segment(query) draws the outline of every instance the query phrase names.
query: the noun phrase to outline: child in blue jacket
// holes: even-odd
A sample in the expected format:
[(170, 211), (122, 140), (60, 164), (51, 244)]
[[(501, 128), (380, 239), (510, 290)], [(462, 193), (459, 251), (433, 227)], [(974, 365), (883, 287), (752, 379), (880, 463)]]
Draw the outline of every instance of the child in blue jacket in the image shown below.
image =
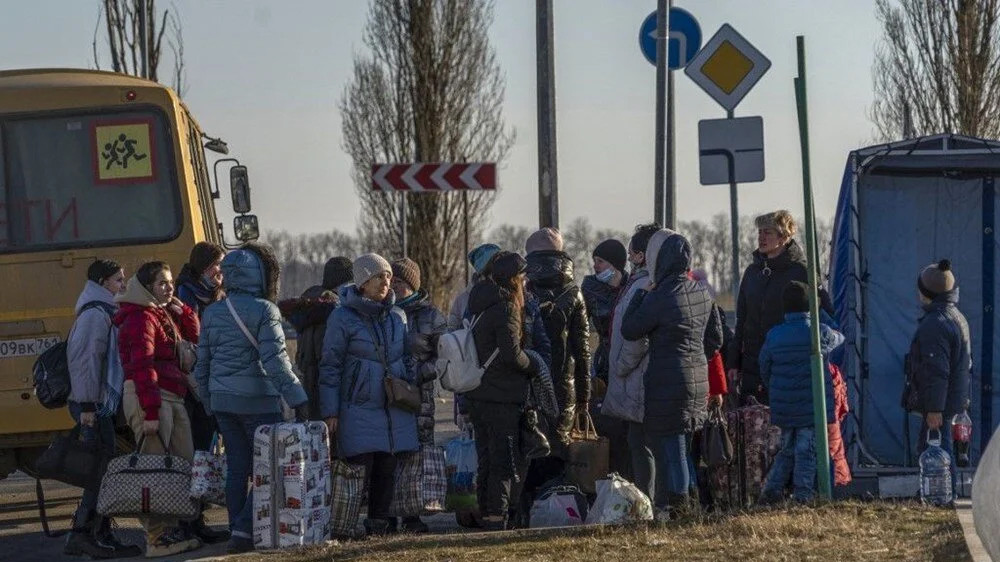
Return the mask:
[[(813, 499), (816, 491), (816, 459), (811, 366), (811, 335), (808, 294), (809, 285), (793, 280), (783, 291), (784, 322), (769, 330), (759, 356), (762, 380), (769, 390), (771, 423), (782, 429), (781, 448), (768, 475), (762, 494), (761, 503), (772, 503), (782, 500), (785, 487), (791, 476), (794, 485), (793, 494), (796, 501), (807, 502)], [(842, 334), (821, 323), (821, 350), (823, 355), (827, 418), (828, 423), (834, 419), (834, 406), (831, 374), (827, 366), (830, 352), (844, 341)]]

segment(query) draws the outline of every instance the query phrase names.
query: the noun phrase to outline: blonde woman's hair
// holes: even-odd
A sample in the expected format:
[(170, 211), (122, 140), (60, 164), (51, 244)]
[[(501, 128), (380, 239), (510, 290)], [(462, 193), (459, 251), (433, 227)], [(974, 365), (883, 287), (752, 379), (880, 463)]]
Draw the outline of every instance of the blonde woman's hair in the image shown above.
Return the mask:
[(758, 216), (755, 220), (755, 224), (757, 229), (771, 228), (778, 232), (781, 237), (791, 239), (796, 235), (798, 229), (794, 217), (786, 210), (779, 210), (774, 212)]

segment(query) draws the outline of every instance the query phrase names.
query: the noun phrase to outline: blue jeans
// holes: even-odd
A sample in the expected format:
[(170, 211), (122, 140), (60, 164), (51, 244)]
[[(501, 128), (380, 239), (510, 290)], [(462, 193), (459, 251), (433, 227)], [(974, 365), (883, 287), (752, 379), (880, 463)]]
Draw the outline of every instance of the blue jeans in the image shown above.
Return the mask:
[(647, 445), (652, 452), (655, 459), (655, 498), (654, 502), (657, 508), (664, 509), (671, 506), (673, 502), (682, 501), (687, 498), (689, 489), (692, 479), (689, 472), (687, 434), (681, 433), (662, 436), (647, 436)]
[(247, 485), (252, 474), (253, 450), (254, 433), (259, 426), (282, 422), (282, 417), (280, 413), (250, 415), (216, 412), (215, 415), (219, 430), (224, 440), (227, 463), (226, 498), (230, 529), (233, 536), (252, 539), (253, 489)]
[(810, 428), (783, 428), (781, 438), (781, 447), (768, 474), (762, 493), (765, 499), (774, 500), (782, 498), (785, 486), (791, 476), (793, 483), (793, 494), (796, 501), (807, 502), (812, 500), (816, 492), (816, 480), (817, 476), (815, 430)]

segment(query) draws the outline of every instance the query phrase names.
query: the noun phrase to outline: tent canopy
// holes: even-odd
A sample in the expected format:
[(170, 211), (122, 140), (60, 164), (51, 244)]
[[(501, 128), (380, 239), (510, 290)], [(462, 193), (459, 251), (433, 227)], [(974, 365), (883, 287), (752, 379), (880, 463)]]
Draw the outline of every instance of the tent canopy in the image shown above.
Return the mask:
[(1000, 142), (953, 135), (937, 135), (855, 150), (848, 157), (838, 203), (831, 257), (830, 284), (838, 319), (847, 340), (843, 369), (848, 382), (852, 414), (844, 429), (853, 466), (914, 466), (920, 419), (904, 413), (900, 404), (903, 382), (903, 361), (922, 312), (915, 280), (923, 267), (946, 258), (952, 261), (960, 290), (960, 308), (970, 322), (973, 364), (970, 413), (974, 423), (973, 462), (979, 457), (1000, 418), (1000, 401), (994, 389), (1000, 382), (994, 359), (1000, 359), (1000, 343), (995, 339), (996, 318), (995, 305), (998, 301), (996, 215), (1000, 166)]

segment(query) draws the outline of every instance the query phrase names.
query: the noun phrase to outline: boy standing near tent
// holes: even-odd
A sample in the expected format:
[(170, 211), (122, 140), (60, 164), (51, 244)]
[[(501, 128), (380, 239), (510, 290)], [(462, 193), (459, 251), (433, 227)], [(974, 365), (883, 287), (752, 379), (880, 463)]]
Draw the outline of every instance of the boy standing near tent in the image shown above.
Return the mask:
[[(971, 357), (970, 331), (966, 318), (958, 309), (959, 291), (950, 260), (942, 260), (923, 269), (917, 280), (918, 290), (925, 314), (920, 320), (906, 359), (906, 382), (903, 399), (905, 410), (921, 414), (923, 421), (917, 448), (918, 454), (924, 451), (929, 430), (940, 430), (942, 447), (949, 453), (955, 466), (951, 426), (952, 417), (965, 409), (969, 396)], [(953, 483), (957, 472), (952, 471)]]
[[(781, 428), (781, 448), (767, 477), (760, 502), (766, 504), (781, 501), (786, 483), (792, 477), (794, 499), (799, 502), (812, 501), (816, 491), (816, 449), (811, 361), (812, 345), (809, 309), (809, 285), (793, 280), (785, 288), (782, 294), (784, 321), (768, 332), (759, 356), (761, 378), (769, 392), (771, 423)], [(821, 351), (824, 356), (824, 365), (830, 352), (844, 341), (844, 337), (838, 332), (821, 323)], [(825, 366), (826, 416), (828, 424), (835, 419), (831, 372)]]

